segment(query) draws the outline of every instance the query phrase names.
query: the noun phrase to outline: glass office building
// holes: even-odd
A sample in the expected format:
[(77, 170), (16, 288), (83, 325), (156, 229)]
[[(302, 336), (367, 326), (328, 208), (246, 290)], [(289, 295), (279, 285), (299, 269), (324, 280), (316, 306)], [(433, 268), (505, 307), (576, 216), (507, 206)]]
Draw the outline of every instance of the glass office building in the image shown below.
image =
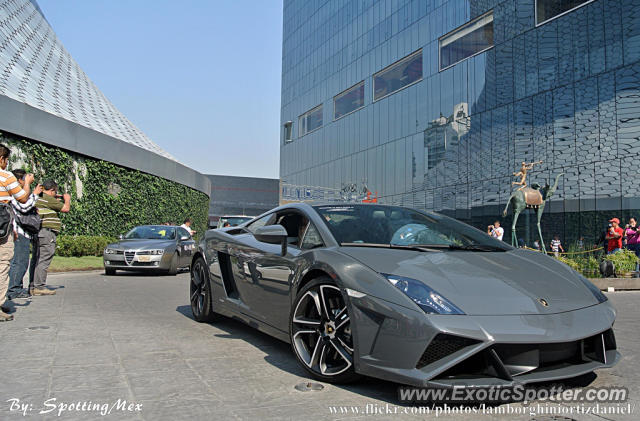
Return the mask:
[[(503, 221), (509, 239), (511, 217), (501, 218), (522, 162), (542, 161), (528, 175), (527, 182), (543, 184), (562, 173), (557, 190), (547, 205), (541, 224), (547, 241), (556, 233), (567, 243), (584, 236), (586, 242), (594, 242), (612, 217), (640, 216), (640, 0), (374, 0), (328, 1), (284, 0), (281, 132), (281, 200), (336, 200), (342, 191), (365, 184), (382, 202), (439, 211), (484, 229), (497, 218)], [(534, 239), (535, 217), (528, 210), (518, 220), (518, 235), (530, 245)]]

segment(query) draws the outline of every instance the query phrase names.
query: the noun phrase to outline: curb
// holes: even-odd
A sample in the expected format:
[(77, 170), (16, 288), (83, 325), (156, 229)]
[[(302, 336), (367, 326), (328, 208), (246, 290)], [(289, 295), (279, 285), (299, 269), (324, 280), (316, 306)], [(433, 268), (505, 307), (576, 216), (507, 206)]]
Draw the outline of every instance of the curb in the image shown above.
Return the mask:
[(589, 280), (597, 286), (600, 290), (612, 292), (616, 290), (640, 290), (640, 278), (590, 278)]

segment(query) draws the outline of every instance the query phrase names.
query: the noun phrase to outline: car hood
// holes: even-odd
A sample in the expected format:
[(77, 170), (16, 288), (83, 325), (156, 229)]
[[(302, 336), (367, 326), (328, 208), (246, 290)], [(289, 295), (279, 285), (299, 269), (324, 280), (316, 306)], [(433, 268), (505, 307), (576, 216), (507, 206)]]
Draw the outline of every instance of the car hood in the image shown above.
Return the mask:
[(121, 240), (116, 243), (109, 245), (109, 247), (118, 249), (133, 250), (151, 249), (160, 248), (164, 248), (169, 246), (175, 243), (175, 240), (163, 240), (141, 239), (132, 239), (130, 240)]
[[(592, 292), (581, 281), (578, 274), (562, 263), (541, 253), (522, 250), (514, 250), (507, 252), (479, 252), (463, 251), (421, 252), (404, 250), (357, 247), (341, 247), (341, 251), (378, 272), (411, 278), (421, 281), (449, 300), (468, 315), (508, 315), (549, 314), (569, 311), (599, 304)], [(548, 306), (541, 304), (541, 299), (547, 302)]]

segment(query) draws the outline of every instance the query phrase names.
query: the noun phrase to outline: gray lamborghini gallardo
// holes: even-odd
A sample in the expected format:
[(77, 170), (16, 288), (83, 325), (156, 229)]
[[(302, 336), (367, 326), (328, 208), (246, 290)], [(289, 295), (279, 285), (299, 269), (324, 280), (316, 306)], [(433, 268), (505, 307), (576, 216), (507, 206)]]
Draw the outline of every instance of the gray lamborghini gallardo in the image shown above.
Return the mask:
[(371, 204), (336, 204), (322, 205), (293, 204), (282, 206), (239, 226), (208, 231), (192, 259), (190, 293), (193, 316), (199, 322), (213, 322), (221, 315), (238, 319), (290, 344), (299, 363), (315, 378), (329, 382), (347, 382), (364, 375), (416, 386), (486, 385), (510, 385), (569, 378), (616, 364), (620, 358), (612, 328), (616, 314), (614, 308), (593, 284), (561, 262), (537, 252), (513, 248), (472, 227), (442, 215), (400, 207)]

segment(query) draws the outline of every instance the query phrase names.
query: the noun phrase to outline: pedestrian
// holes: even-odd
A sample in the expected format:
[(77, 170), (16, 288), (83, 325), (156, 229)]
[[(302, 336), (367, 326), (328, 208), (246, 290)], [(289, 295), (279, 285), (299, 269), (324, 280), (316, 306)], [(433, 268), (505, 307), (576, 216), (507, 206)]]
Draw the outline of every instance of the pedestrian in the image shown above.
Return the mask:
[(42, 227), (38, 234), (38, 259), (36, 264), (32, 284), (29, 285), (31, 295), (55, 295), (55, 291), (47, 288), (46, 283), (47, 275), (49, 266), (55, 254), (57, 236), (61, 229), (61, 221), (58, 213), (66, 213), (70, 211), (70, 195), (66, 194), (62, 195), (64, 203), (57, 198), (58, 186), (56, 182), (52, 180), (45, 180), (42, 185), (43, 190), (41, 195), (36, 204), (39, 213), (42, 219)]
[(26, 203), (31, 192), (30, 185), (25, 183), (24, 187), (21, 186), (14, 175), (6, 170), (8, 164), (11, 151), (4, 145), (0, 144), (0, 218), (3, 238), (0, 238), (0, 311), (0, 321), (8, 321), (13, 320), (13, 315), (7, 314), (10, 309), (5, 306), (7, 292), (9, 284), (9, 272), (10, 264), (14, 251), (14, 235), (12, 221), (12, 211), (9, 204), (12, 197), (21, 203)]
[(191, 229), (192, 221), (190, 218), (186, 218), (184, 221), (184, 222), (180, 227), (188, 231), (190, 235), (192, 235), (196, 233), (196, 230)]
[[(29, 265), (30, 251), (30, 245), (32, 245), (32, 238), (37, 236), (41, 224), (41, 220), (37, 213), (36, 204), (38, 197), (42, 190), (42, 185), (37, 185), (25, 203), (21, 203), (11, 196), (11, 202), (15, 214), (14, 222), (14, 254), (10, 264), (9, 275), (9, 286), (7, 294), (7, 299), (12, 300), (16, 298), (27, 298), (30, 296), (27, 289), (23, 289), (23, 279)], [(28, 173), (23, 169), (17, 169), (12, 172), (22, 188), (25, 184), (30, 185), (33, 180), (33, 175)], [(35, 250), (37, 246), (33, 242), (34, 256), (36, 256)], [(35, 259), (33, 259), (31, 265), (35, 266)]]
[(576, 246), (577, 244), (577, 249), (581, 251), (584, 250), (584, 237), (580, 236), (578, 240)]
[(607, 243), (607, 254), (616, 253), (622, 249), (622, 239), (624, 235), (623, 229), (619, 226), (620, 222), (618, 218), (612, 218), (609, 222), (611, 223), (611, 227), (610, 227), (606, 237)]
[(500, 241), (502, 241), (504, 233), (504, 229), (500, 226), (500, 221), (496, 220), (493, 225), (489, 225), (487, 229), (487, 234), (496, 239)]
[(541, 246), (539, 241), (538, 240), (534, 240), (533, 247), (534, 245), (534, 249), (539, 251), (541, 250)]
[(555, 235), (553, 239), (550, 244), (550, 249), (554, 252), (554, 256), (557, 258), (559, 257), (560, 251), (563, 253), (565, 252), (563, 248), (560, 240), (558, 235)]
[(626, 225), (624, 233), (627, 239), (627, 244), (626, 248), (634, 252), (636, 256), (640, 257), (640, 227), (637, 226), (637, 222), (635, 218), (631, 217), (628, 224)]

